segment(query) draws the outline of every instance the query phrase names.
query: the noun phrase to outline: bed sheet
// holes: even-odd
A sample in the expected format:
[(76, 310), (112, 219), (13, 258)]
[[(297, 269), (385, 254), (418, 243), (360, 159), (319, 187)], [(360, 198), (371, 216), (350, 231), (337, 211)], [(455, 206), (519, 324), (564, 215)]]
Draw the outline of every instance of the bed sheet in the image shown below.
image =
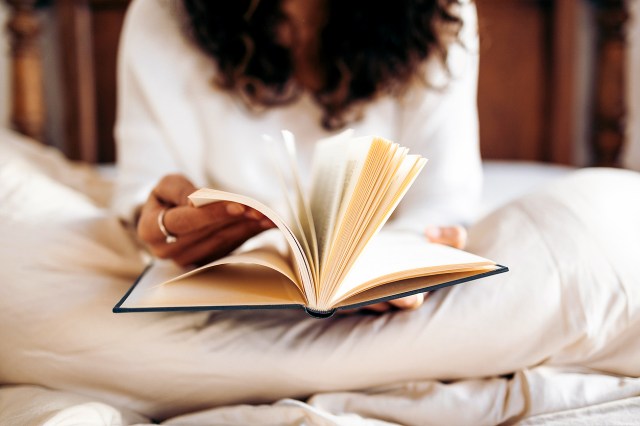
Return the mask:
[(476, 217), (480, 218), (516, 199), (526, 194), (537, 190), (555, 179), (565, 176), (576, 169), (568, 166), (521, 161), (484, 160), (483, 165), (483, 185), (482, 196)]
[[(105, 403), (89, 396), (28, 385), (5, 386), (0, 388), (0, 425), (41, 426), (116, 426), (161, 424), (167, 426), (201, 426), (205, 425), (246, 426), (284, 426), (317, 425), (328, 426), (467, 425), (493, 425), (486, 414), (481, 418), (470, 405), (479, 405), (478, 399), (484, 404), (497, 410), (508, 396), (508, 392), (495, 393), (496, 385), (504, 390), (523, 385), (518, 378), (480, 381), (464, 381), (454, 384), (445, 384), (434, 381), (401, 385), (391, 389), (370, 390), (361, 392), (317, 395), (307, 400), (283, 399), (271, 404), (255, 405), (232, 405), (194, 412), (168, 419), (158, 423), (126, 407)], [(635, 425), (640, 417), (640, 383), (627, 384), (616, 393), (611, 391), (617, 378), (605, 375), (573, 373), (535, 369), (524, 373), (530, 380), (540, 382), (533, 389), (537, 394), (534, 398), (576, 399), (586, 388), (592, 388), (596, 385), (604, 385), (599, 398), (592, 398), (589, 402), (574, 403), (574, 408), (561, 408), (550, 402), (547, 412), (530, 416), (516, 416), (500, 424), (518, 424), (524, 426), (550, 426)], [(455, 417), (444, 415), (452, 407), (474, 414)]]
[[(529, 425), (550, 422), (573, 424), (605, 414), (610, 421), (622, 424), (638, 411), (636, 406), (640, 392), (640, 380), (619, 372), (572, 366), (569, 358), (563, 366), (540, 365), (522, 369), (511, 375), (495, 375), (474, 379), (459, 378), (448, 382), (433, 380), (406, 381), (350, 392), (321, 392), (297, 400), (283, 399), (267, 404), (241, 405), (233, 404), (166, 417), (163, 424), (170, 425), (222, 424), (234, 425), (299, 424), (343, 425), (375, 424), (488, 424), (524, 422)], [(19, 212), (2, 205), (0, 211), (3, 221), (15, 219), (17, 225), (26, 220), (46, 226), (48, 221), (87, 222), (92, 218), (102, 218), (110, 182), (93, 168), (70, 165), (54, 151), (43, 149), (8, 132), (0, 132), (0, 193), (9, 199), (12, 206), (22, 206)], [(101, 398), (110, 393), (51, 390), (26, 383), (5, 383), (0, 392), (0, 424), (41, 424), (58, 425), (83, 424), (146, 424), (151, 419), (140, 414), (140, 404), (132, 404), (130, 399)], [(139, 261), (123, 265), (122, 258), (135, 259), (134, 248), (113, 238), (119, 233), (116, 222), (110, 221), (100, 235), (102, 246), (92, 248), (101, 257), (80, 267), (102, 267), (103, 272), (113, 272), (114, 263), (119, 262), (117, 273), (135, 274)], [(5, 346), (0, 351), (7, 362), (0, 366), (2, 379), (9, 376), (12, 369), (25, 368), (13, 357), (4, 355), (12, 349)], [(58, 357), (44, 341), (39, 353), (36, 345), (25, 356)], [(23, 339), (47, 339), (48, 332), (43, 330), (17, 337)], [(20, 194), (7, 192), (18, 180), (27, 190)], [(28, 303), (32, 294), (21, 294), (10, 303)], [(638, 321), (633, 306), (628, 306), (628, 321)], [(72, 238), (81, 238), (89, 229), (80, 227)], [(67, 318), (58, 326), (71, 325), (76, 318)], [(20, 313), (19, 306), (0, 306)], [(501, 174), (511, 165), (500, 164)], [(10, 332), (11, 341), (16, 342), (16, 332)], [(20, 316), (9, 319), (20, 325)], [(7, 303), (7, 293), (3, 293), (3, 303)], [(486, 183), (492, 186), (490, 173)], [(174, 321), (173, 327), (185, 326)], [(49, 306), (54, 311), (60, 307)]]

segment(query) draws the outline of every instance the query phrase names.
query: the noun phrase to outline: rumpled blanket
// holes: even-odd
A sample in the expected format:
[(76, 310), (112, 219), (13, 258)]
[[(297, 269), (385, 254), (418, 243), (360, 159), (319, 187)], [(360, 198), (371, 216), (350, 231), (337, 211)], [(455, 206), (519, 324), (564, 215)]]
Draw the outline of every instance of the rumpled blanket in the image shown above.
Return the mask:
[[(640, 397), (640, 249), (640, 174), (610, 169), (581, 170), (494, 212), (470, 228), (469, 250), (509, 266), (509, 273), (435, 292), (419, 310), (378, 315), (368, 314), (342, 315), (325, 321), (308, 318), (303, 312), (277, 311), (115, 314), (110, 310), (144, 267), (145, 257), (130, 232), (104, 206), (100, 198), (106, 187), (94, 170), (72, 166), (53, 154), (40, 155), (38, 149), (15, 149), (14, 142), (0, 144), (0, 378), (0, 424), (11, 420), (12, 407), (27, 416), (32, 411), (39, 424), (82, 411), (90, 419), (95, 410), (108, 416), (93, 424), (127, 424), (166, 420), (166, 424), (501, 424)], [(42, 410), (45, 404), (29, 404), (39, 396), (52, 401), (51, 410)]]

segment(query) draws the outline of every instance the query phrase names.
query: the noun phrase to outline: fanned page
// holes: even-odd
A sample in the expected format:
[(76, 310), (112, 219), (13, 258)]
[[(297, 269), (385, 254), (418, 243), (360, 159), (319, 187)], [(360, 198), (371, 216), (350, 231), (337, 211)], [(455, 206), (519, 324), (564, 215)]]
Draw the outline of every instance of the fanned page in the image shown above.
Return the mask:
[(303, 291), (310, 306), (316, 305), (315, 286), (312, 270), (303, 248), (292, 230), (284, 220), (274, 210), (254, 199), (249, 197), (227, 192), (204, 188), (190, 194), (189, 198), (196, 207), (200, 207), (218, 201), (228, 201), (240, 203), (259, 211), (272, 221), (282, 232), (291, 250), (296, 267), (294, 272), (299, 286)]
[(320, 259), (319, 268), (322, 269), (331, 239), (343, 197), (346, 191), (344, 187), (353, 188), (352, 179), (356, 166), (362, 163), (369, 149), (369, 144), (366, 139), (356, 144), (350, 141), (354, 131), (350, 129), (335, 136), (317, 142), (314, 151), (311, 172), (310, 204), (318, 243), (318, 250)]
[(360, 148), (349, 154), (348, 161), (353, 164), (347, 167), (343, 193), (340, 201), (333, 228), (322, 263), (318, 303), (326, 307), (354, 262), (373, 235), (381, 228), (427, 161), (419, 156), (410, 156), (407, 149), (381, 138), (369, 137), (356, 139), (351, 142), (358, 149), (361, 143), (369, 147), (365, 156)]
[(344, 258), (340, 264), (340, 273), (336, 279), (337, 284), (334, 288), (333, 292), (340, 287), (343, 280), (370, 241), (380, 230), (386, 222), (424, 165), (426, 160), (416, 156), (407, 156), (402, 163), (391, 183), (387, 191), (379, 201), (379, 207), (373, 211), (367, 213), (360, 221), (358, 236), (352, 245), (350, 254)]
[(314, 223), (309, 203), (304, 194), (303, 186), (298, 168), (294, 134), (286, 130), (282, 130), (282, 140), (275, 140), (267, 135), (262, 135), (266, 142), (270, 144), (270, 152), (272, 165), (280, 183), (285, 203), (289, 210), (289, 223), (293, 232), (304, 251), (314, 282), (318, 282), (319, 276), (318, 266), (319, 262), (318, 245)]

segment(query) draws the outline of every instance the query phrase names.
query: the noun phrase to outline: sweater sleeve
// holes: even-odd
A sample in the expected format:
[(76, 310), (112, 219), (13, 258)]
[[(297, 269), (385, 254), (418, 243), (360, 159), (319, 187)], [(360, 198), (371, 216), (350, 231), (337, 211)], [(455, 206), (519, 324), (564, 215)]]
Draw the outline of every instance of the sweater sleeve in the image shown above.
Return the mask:
[(118, 100), (115, 133), (117, 152), (117, 182), (112, 207), (115, 212), (126, 220), (131, 220), (136, 208), (144, 202), (152, 189), (165, 174), (183, 173), (197, 184), (203, 180), (202, 164), (197, 160), (201, 154), (202, 137), (194, 120), (193, 108), (188, 101), (188, 91), (189, 75), (197, 65), (197, 57), (180, 30), (178, 21), (172, 14), (169, 3), (155, 0), (136, 0), (130, 6), (124, 24), (120, 45), (118, 61)]
[[(461, 43), (451, 46), (447, 66), (451, 74), (447, 76), (442, 66), (433, 61), (429, 64), (427, 71), (429, 81), (434, 86), (417, 88), (407, 95), (401, 108), (400, 119), (400, 143), (411, 148), (411, 152), (421, 154), (429, 160), (424, 169), (401, 203), (389, 226), (398, 229), (421, 231), (428, 225), (466, 224), (473, 219), (482, 186), (482, 168), (479, 147), (479, 133), (477, 107), (478, 43), (475, 9), (474, 5), (467, 4), (462, 7), (463, 28), (460, 37)], [(445, 81), (440, 89), (438, 80)]]

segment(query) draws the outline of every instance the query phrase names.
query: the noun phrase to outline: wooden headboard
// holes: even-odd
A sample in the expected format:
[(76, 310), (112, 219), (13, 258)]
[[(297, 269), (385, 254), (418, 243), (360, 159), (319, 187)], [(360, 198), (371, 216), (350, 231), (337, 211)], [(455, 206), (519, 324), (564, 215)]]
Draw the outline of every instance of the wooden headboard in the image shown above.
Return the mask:
[[(484, 158), (542, 161), (570, 164), (617, 165), (619, 154), (625, 140), (624, 120), (625, 116), (625, 23), (629, 19), (625, 0), (477, 0), (481, 40), (481, 64), (478, 99), (481, 128), (481, 145)], [(110, 162), (114, 160), (113, 125), (115, 114), (115, 70), (117, 45), (123, 18), (130, 0), (5, 0), (12, 10), (8, 26), (12, 39), (12, 124), (18, 131), (42, 141), (60, 146), (68, 157), (91, 162)], [(59, 141), (47, 140), (47, 127), (54, 125), (45, 108), (44, 84), (56, 84), (43, 78), (42, 36), (56, 39), (61, 90), (56, 91), (62, 99), (58, 127), (63, 129)], [(55, 23), (55, 32), (39, 35), (43, 15)], [(581, 143), (586, 144), (587, 160), (579, 159), (575, 149)], [(594, 18), (592, 28), (584, 30), (589, 17)]]

